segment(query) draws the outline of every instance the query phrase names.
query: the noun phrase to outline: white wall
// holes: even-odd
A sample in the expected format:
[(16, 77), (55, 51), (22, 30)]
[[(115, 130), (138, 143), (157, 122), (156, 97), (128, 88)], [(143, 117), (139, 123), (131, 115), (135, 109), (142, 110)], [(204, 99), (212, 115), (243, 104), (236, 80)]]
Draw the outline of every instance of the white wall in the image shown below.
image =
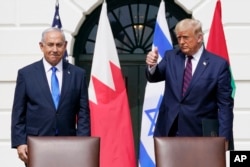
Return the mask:
[[(22, 67), (36, 60), (41, 59), (42, 55), (40, 51), (38, 43), (40, 40), (41, 33), (46, 27), (50, 27), (54, 16), (55, 0), (44, 0), (40, 1), (28, 0), (0, 0), (0, 78), (0, 154), (0, 166), (13, 167), (24, 166), (22, 162), (17, 158), (16, 150), (12, 150), (10, 146), (10, 118), (17, 70)], [(246, 0), (221, 0), (222, 6), (222, 12), (224, 29), (234, 78), (236, 80), (235, 113), (234, 129), (236, 150), (250, 150), (250, 132), (249, 128), (250, 112), (250, 102), (248, 102), (250, 91), (250, 61), (250, 49), (248, 41), (250, 38), (250, 13), (248, 8), (250, 5), (250, 1)], [(66, 37), (69, 42), (68, 49), (69, 55), (71, 56), (74, 43), (73, 35), (77, 34), (78, 29), (85, 19), (85, 15), (90, 13), (94, 9), (103, 1), (100, 0), (60, 0), (60, 14), (63, 26), (66, 33)], [(176, 0), (177, 3), (190, 13), (192, 13), (194, 18), (198, 19), (202, 22), (205, 35), (205, 43), (207, 38), (214, 11), (216, 0)]]

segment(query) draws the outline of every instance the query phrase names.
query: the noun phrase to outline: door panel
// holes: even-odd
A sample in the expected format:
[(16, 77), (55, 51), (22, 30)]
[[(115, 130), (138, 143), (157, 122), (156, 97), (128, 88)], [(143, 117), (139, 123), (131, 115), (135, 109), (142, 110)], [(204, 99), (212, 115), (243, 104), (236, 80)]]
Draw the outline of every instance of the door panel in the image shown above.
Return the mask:
[(145, 65), (122, 65), (122, 71), (125, 78), (126, 85), (128, 96), (129, 103), (130, 107), (131, 117), (132, 121), (134, 138), (136, 151), (137, 155), (138, 155), (139, 144), (140, 136), (141, 119), (142, 115), (142, 108), (144, 97), (144, 91), (146, 83), (145, 74)]

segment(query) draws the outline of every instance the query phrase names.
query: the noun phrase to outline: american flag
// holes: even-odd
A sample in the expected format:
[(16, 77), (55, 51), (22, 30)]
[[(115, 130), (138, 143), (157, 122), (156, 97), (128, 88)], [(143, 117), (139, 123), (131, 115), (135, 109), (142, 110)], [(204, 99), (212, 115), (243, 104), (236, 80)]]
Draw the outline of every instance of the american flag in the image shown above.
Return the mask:
[[(61, 21), (59, 13), (59, 1), (57, 0), (56, 3), (55, 8), (54, 19), (53, 17), (52, 27), (55, 27), (61, 29), (62, 27)], [(64, 61), (65, 59), (68, 63), (68, 56), (67, 49), (64, 54)]]

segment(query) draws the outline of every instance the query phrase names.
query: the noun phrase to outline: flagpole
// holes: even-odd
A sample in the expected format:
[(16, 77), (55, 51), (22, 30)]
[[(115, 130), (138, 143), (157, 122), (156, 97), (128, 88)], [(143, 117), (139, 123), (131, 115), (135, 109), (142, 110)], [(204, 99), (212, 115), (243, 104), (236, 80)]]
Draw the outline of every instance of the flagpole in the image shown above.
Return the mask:
[[(155, 163), (154, 144), (153, 137), (155, 130), (155, 126), (159, 111), (160, 106), (163, 98), (164, 86), (164, 81), (156, 83), (151, 83), (147, 82), (147, 84), (145, 88), (145, 92), (142, 112), (141, 131), (140, 141), (139, 156), (139, 167), (155, 167)], [(159, 62), (164, 55), (165, 51), (173, 48), (172, 43), (171, 36), (169, 30), (168, 24), (166, 18), (166, 13), (164, 0), (161, 0), (159, 7), (155, 25), (152, 49), (156, 47), (158, 48), (159, 56)], [(158, 131), (155, 132), (159, 133)]]
[[(59, 0), (56, 0), (55, 5), (55, 10), (54, 17), (52, 23), (52, 27), (56, 27), (60, 29), (62, 28), (62, 25), (61, 20), (59, 14)], [(68, 56), (67, 49), (64, 54), (64, 60), (68, 61)]]
[(107, 13), (107, 5), (105, 0), (104, 0), (102, 6), (96, 36), (96, 40), (92, 62), (90, 79), (88, 91), (89, 93), (89, 99), (91, 123), (91, 136), (98, 136), (101, 138), (100, 161), (100, 167), (136, 167), (136, 155), (135, 153), (133, 133), (130, 111), (127, 95), (118, 55), (113, 34)]

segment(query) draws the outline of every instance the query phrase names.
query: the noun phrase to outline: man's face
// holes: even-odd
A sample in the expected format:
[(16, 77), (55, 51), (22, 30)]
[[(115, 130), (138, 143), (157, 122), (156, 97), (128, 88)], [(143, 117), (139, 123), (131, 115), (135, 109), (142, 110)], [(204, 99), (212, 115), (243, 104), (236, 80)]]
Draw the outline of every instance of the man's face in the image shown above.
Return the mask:
[(202, 39), (202, 35), (196, 35), (193, 31), (192, 29), (185, 29), (187, 30), (182, 30), (180, 31), (176, 34), (179, 46), (182, 52), (187, 55), (192, 55), (197, 52), (200, 47), (200, 46)]
[(61, 33), (56, 31), (50, 31), (52, 32), (47, 32), (44, 37), (44, 41), (39, 43), (41, 49), (44, 54), (44, 56), (48, 63), (49, 63), (53, 66), (57, 65), (63, 57), (64, 53), (66, 49), (67, 44), (66, 40), (65, 42)]

